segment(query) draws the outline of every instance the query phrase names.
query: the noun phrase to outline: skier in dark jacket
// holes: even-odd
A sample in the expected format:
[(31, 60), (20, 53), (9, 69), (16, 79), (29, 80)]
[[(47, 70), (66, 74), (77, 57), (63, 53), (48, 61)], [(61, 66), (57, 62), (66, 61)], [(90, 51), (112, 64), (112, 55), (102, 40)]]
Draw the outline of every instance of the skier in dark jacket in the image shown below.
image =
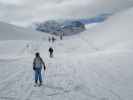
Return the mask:
[(38, 51), (35, 55), (35, 57), (33, 63), (33, 69), (35, 72), (35, 86), (36, 86), (38, 82), (38, 78), (40, 83), (39, 86), (42, 85), (42, 77), (41, 73), (42, 67), (43, 66), (45, 71), (46, 67), (44, 62), (40, 56), (39, 52)]
[(51, 38), (49, 36), (48, 41), (51, 42)]
[(50, 58), (54, 57), (53, 56), (53, 48), (51, 47), (49, 48)]
[(52, 38), (52, 43), (54, 43), (56, 39), (53, 37)]

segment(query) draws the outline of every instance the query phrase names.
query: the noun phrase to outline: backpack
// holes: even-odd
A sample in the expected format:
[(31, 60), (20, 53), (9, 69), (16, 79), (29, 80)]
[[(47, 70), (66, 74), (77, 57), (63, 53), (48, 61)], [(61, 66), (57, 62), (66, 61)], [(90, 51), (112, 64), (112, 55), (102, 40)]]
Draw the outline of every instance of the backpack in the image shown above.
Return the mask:
[(42, 61), (40, 57), (36, 57), (34, 60), (34, 67), (37, 68), (41, 68), (42, 66)]

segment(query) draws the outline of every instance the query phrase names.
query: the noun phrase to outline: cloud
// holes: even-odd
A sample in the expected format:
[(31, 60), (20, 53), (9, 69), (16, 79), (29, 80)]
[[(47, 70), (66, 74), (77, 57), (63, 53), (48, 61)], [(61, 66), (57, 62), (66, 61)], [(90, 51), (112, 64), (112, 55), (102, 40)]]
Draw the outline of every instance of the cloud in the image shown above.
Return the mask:
[(5, 4), (12, 4), (10, 5), (18, 4), (16, 5), (21, 4), (22, 4), (22, 0), (0, 0), (0, 3)]
[(50, 19), (73, 18), (80, 18), (91, 17), (95, 15), (102, 14), (100, 13), (116, 12), (133, 6), (133, 0), (0, 0), (0, 20), (3, 21), (14, 24), (24, 26), (31, 24), (33, 22), (38, 21), (42, 21)]

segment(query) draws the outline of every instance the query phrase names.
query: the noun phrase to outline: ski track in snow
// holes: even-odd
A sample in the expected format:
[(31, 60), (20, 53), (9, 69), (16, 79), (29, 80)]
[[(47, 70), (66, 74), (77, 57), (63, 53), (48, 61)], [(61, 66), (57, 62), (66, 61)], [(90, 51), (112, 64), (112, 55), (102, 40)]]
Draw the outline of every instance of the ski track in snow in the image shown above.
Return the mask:
[[(0, 87), (0, 100), (41, 100), (44, 98), (48, 100), (52, 100), (56, 99), (61, 100), (59, 99), (64, 98), (64, 100), (71, 100), (74, 98), (77, 100), (84, 100), (88, 99), (95, 100), (110, 100), (109, 97), (102, 97), (97, 95), (97, 93), (92, 93), (91, 89), (92, 88), (83, 83), (82, 80), (79, 76), (78, 73), (77, 65), (83, 66), (81, 61), (68, 62), (70, 61), (67, 59), (65, 59), (62, 63), (63, 56), (61, 56), (59, 57), (54, 58), (51, 60), (49, 59), (47, 63), (48, 67), (47, 71), (45, 73), (46, 76), (43, 77), (44, 81), (43, 86), (39, 87), (36, 87), (32, 86), (34, 85), (32, 65), (32, 61), (29, 61), (29, 58), (25, 59), (18, 60), (16, 63), (13, 60), (15, 67), (16, 65), (20, 66), (16, 73), (10, 73), (9, 77), (8, 77), (0, 82), (1, 86)], [(96, 87), (101, 90), (108, 92), (112, 97), (113, 95), (114, 100), (122, 100), (120, 96), (112, 90), (104, 88), (99, 84), (103, 84), (100, 82), (95, 84), (97, 84), (97, 86)], [(98, 73), (94, 71), (91, 68), (91, 72), (95, 75), (100, 78)], [(81, 42), (82, 41), (89, 43), (84, 38), (81, 38)], [(94, 49), (93, 47), (89, 47), (89, 45), (87, 45), (88, 47), (88, 51), (90, 48)], [(43, 74), (41, 75), (44, 75), (44, 71)], [(8, 63), (9, 65), (11, 64), (9, 63)]]
[[(97, 88), (94, 90), (98, 90), (103, 91), (107, 93), (107, 96), (101, 95), (100, 97), (96, 91), (94, 92), (92, 87), (84, 82), (80, 76), (79, 71), (80, 73), (79, 67), (85, 62), (80, 61), (80, 57), (75, 60), (71, 60), (75, 58), (73, 57), (69, 59), (70, 58), (64, 58), (64, 56), (56, 56), (52, 59), (46, 58), (47, 67), (47, 71), (42, 73), (44, 81), (43, 86), (39, 87), (34, 87), (33, 73), (32, 66), (32, 61), (28, 60), (32, 58), (21, 58), (21, 60), (17, 60), (9, 61), (12, 63), (13, 61), (12, 67), (14, 65), (16, 69), (18, 64), (19, 67), (18, 70), (12, 74), (12, 73), (13, 72), (9, 73), (8, 77), (0, 82), (0, 100), (43, 100), (44, 97), (47, 100), (59, 100), (64, 97), (64, 100), (71, 100), (74, 98), (77, 100), (89, 100), (87, 99), (96, 100), (110, 100), (110, 98), (113, 98), (113, 100), (122, 100), (120, 96), (117, 93), (110, 89), (106, 88), (101, 85), (104, 83), (96, 81), (94, 88), (95, 87)], [(99, 73), (97, 73), (97, 71), (92, 69), (91, 67), (96, 65), (91, 65), (91, 63), (86, 66), (89, 66), (90, 74), (93, 76), (88, 76), (88, 79), (91, 83), (91, 77), (97, 77), (100, 79), (101, 77)], [(83, 46), (87, 46), (89, 50), (95, 52), (96, 50), (84, 37), (80, 37), (82, 38), (78, 39), (86, 44)], [(70, 49), (68, 53), (73, 51), (73, 48), (76, 50), (78, 47), (67, 47), (67, 49)], [(60, 42), (56, 44), (56, 49), (58, 45), (60, 48), (60, 43)], [(33, 45), (31, 49), (35, 48), (34, 47)], [(5, 60), (5, 62), (3, 63), (9, 62)], [(9, 65), (10, 67), (10, 63), (6, 63)], [(27, 51), (27, 48), (24, 50)], [(62, 46), (64, 46), (64, 44), (61, 45)], [(110, 75), (107, 73), (106, 73), (106, 74)]]
[[(0, 84), (2, 84), (2, 86), (0, 88), (0, 100), (39, 100), (43, 98), (45, 98), (48, 100), (54, 100), (54, 98), (57, 98), (64, 97), (64, 100), (69, 100), (76, 96), (77, 96), (77, 100), (85, 99), (98, 100), (109, 100), (108, 98), (104, 97), (99, 97), (96, 95), (91, 93), (91, 87), (88, 87), (83, 84), (80, 79), (78, 81), (78, 76), (76, 76), (77, 72), (76, 74), (76, 68), (75, 64), (73, 64), (66, 66), (63, 64), (59, 64), (59, 62), (55, 64), (55, 62), (53, 63), (49, 62), (51, 63), (48, 63), (49, 67), (48, 68), (48, 72), (46, 72), (46, 78), (44, 78), (44, 82), (43, 86), (39, 87), (33, 87), (34, 82), (31, 79), (32, 75), (33, 72), (31, 67), (28, 66), (31, 66), (26, 64), (21, 67), (24, 67), (24, 70), (19, 71), (10, 76), (5, 80), (3, 80)], [(109, 92), (117, 96), (113, 91), (109, 90), (108, 92)], [(71, 69), (70, 69), (66, 67), (71, 67)], [(117, 100), (121, 100), (123, 99), (119, 99)], [(19, 62), (22, 63), (24, 62)], [(71, 74), (74, 73), (75, 73), (75, 74)], [(29, 63), (31, 63), (30, 61)]]

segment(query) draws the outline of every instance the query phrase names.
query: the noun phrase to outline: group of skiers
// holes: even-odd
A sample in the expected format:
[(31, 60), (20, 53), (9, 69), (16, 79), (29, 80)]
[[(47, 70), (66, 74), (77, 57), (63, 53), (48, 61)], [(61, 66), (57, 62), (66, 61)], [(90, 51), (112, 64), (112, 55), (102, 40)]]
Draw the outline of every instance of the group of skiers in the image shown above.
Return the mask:
[[(42, 84), (42, 76), (41, 73), (43, 67), (44, 71), (46, 70), (46, 66), (42, 58), (41, 57), (39, 52), (36, 52), (35, 55), (35, 57), (33, 61), (33, 69), (35, 73), (35, 86), (39, 85), (40, 87)], [(50, 46), (48, 50), (49, 52), (49, 57), (52, 58), (53, 58), (53, 51), (54, 51), (52, 47)], [(53, 44), (56, 39), (57, 38), (55, 38), (52, 36), (53, 37), (49, 37), (48, 40), (50, 43), (52, 41)], [(60, 38), (62, 40), (63, 35), (61, 35)], [(39, 83), (38, 85), (38, 81), (39, 79)]]
[[(54, 43), (56, 40), (57, 39), (53, 36), (51, 37), (50, 38), (49, 36), (48, 41)], [(63, 33), (62, 33), (59, 35), (61, 41), (62, 39), (63, 41)]]
[(56, 38), (52, 36), (53, 37), (49, 37), (48, 40), (50, 42), (54, 43), (56, 39)]

